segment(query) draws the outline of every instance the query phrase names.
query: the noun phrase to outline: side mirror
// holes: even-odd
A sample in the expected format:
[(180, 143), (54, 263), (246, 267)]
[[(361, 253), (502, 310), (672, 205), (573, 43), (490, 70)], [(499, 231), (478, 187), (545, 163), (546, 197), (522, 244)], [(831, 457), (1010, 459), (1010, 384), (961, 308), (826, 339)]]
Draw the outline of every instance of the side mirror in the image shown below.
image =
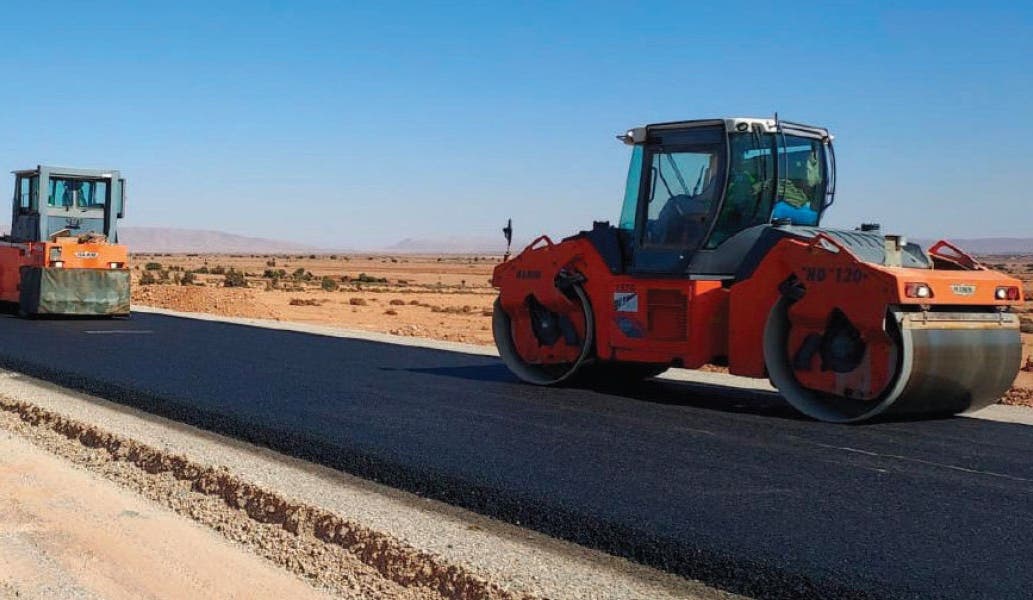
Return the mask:
[(507, 244), (506, 251), (503, 260), (504, 261), (508, 260), (511, 254), (512, 230), (512, 220), (508, 218), (507, 224), (502, 230), (504, 234)]

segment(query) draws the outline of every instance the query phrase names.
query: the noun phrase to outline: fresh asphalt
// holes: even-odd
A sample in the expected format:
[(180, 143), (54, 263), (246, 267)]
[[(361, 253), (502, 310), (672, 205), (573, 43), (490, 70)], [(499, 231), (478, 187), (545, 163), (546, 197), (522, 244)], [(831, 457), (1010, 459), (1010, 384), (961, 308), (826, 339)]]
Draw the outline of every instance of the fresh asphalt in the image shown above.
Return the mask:
[(97, 321), (0, 319), (0, 365), (80, 390), (457, 505), (741, 593), (760, 597), (1029, 598), (1033, 591), (1033, 426), (961, 418), (851, 426), (824, 425), (799, 417), (771, 393), (669, 381), (650, 381), (629, 390), (543, 389), (517, 383), (496, 358), (375, 342), (139, 313), (127, 320)]

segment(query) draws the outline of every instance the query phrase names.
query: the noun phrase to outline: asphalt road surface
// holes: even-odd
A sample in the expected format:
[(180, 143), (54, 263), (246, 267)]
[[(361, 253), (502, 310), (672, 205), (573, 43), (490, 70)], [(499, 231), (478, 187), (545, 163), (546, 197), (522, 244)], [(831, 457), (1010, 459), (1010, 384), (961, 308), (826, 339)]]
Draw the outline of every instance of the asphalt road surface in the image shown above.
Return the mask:
[(0, 318), (0, 365), (480, 512), (735, 591), (762, 597), (872, 597), (1029, 598), (1033, 591), (1033, 427), (965, 418), (852, 426), (823, 425), (799, 417), (773, 394), (667, 381), (648, 382), (631, 391), (537, 388), (517, 383), (496, 358), (147, 314), (136, 314), (127, 321), (31, 320)]

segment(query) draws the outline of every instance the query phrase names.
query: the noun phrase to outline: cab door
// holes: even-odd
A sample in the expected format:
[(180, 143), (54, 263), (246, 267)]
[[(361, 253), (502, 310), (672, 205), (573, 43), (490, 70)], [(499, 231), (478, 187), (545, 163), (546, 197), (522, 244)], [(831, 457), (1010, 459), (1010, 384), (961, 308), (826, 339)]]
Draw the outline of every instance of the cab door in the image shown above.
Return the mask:
[(705, 241), (721, 203), (726, 181), (726, 146), (723, 126), (701, 126), (683, 129), (652, 131), (642, 151), (641, 168), (634, 232), (634, 251), (630, 270), (631, 274), (683, 276), (694, 253)]

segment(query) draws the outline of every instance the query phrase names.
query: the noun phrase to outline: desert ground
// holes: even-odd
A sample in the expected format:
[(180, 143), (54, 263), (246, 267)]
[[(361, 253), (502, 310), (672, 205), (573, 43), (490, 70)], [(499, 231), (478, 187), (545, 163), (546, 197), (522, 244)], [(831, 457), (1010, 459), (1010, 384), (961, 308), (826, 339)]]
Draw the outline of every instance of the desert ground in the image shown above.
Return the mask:
[(176, 310), (331, 325), (394, 334), (491, 345), (490, 316), (495, 293), (489, 282), (491, 270), (501, 257), (475, 256), (277, 255), (164, 255), (134, 255), (133, 303)]
[[(492, 344), (491, 317), (495, 292), (489, 281), (493, 267), (501, 260), (501, 256), (471, 255), (282, 254), (277, 255), (143, 254), (133, 255), (133, 303), (181, 311), (329, 325), (392, 334), (488, 345)], [(1024, 361), (1029, 361), (1002, 402), (1033, 406), (1033, 301), (1022, 307)], [(1027, 299), (1033, 298), (1033, 256), (985, 256), (980, 259), (991, 267), (1022, 279)]]

